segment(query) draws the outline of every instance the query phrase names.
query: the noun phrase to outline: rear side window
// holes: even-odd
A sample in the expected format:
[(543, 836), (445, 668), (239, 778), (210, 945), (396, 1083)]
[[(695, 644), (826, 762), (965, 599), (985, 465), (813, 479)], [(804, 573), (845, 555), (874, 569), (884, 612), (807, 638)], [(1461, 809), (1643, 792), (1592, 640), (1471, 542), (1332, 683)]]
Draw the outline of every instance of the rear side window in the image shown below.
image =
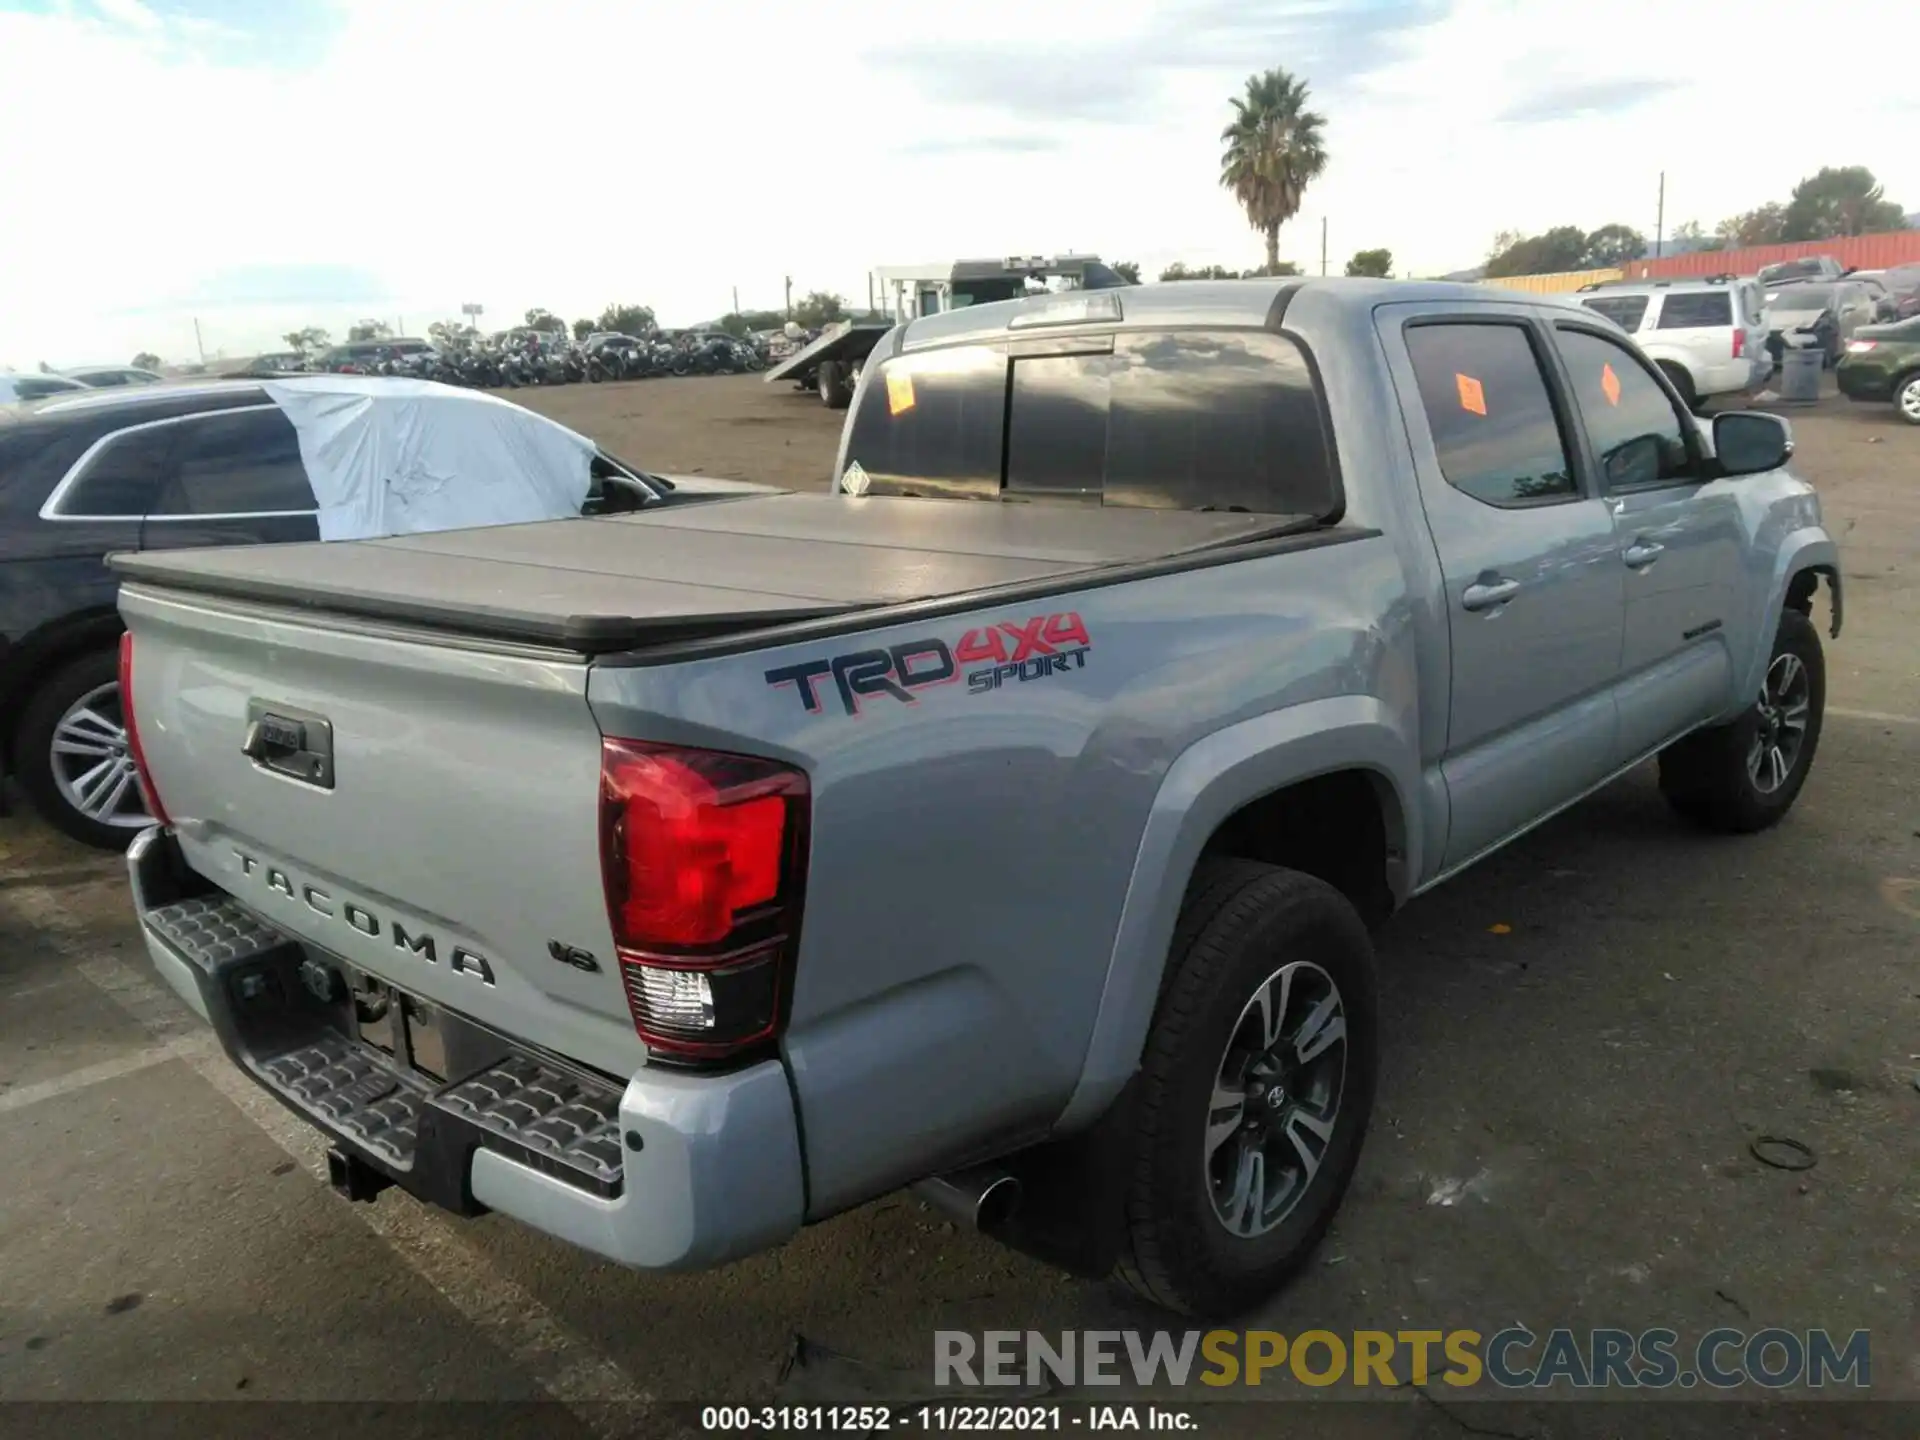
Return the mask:
[(73, 393), (88, 388), (69, 380), (46, 377), (22, 376), (13, 378), (12, 384), (17, 399), (24, 402)]
[(93, 456), (60, 499), (56, 512), (63, 516), (98, 518), (137, 518), (147, 514), (163, 474), (174, 425), (157, 425), (126, 431), (108, 440)]
[(300, 458), (295, 430), (278, 408), (217, 413), (179, 425), (170, 471), (151, 513), (157, 515), (196, 516), (245, 515), (316, 510), (316, 502)]
[(1648, 309), (1649, 297), (1642, 295), (1608, 297), (1589, 299), (1582, 302), (1586, 307), (1602, 315), (1631, 334), (1637, 330)]
[(1669, 293), (1665, 298), (1656, 328), (1671, 329), (1726, 327), (1732, 324), (1732, 298), (1724, 292)]
[(1518, 324), (1443, 323), (1412, 326), (1405, 333), (1423, 406), (1444, 478), (1451, 486), (1484, 503), (1504, 508), (1573, 499), (1578, 493), (1564, 440), (1529, 331)]

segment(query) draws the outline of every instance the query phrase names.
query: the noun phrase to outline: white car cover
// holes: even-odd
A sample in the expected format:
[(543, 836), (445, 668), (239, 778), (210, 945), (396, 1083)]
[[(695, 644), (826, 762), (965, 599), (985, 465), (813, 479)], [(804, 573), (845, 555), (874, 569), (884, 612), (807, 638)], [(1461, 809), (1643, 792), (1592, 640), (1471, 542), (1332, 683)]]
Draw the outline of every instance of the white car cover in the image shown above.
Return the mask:
[(402, 378), (326, 375), (264, 383), (265, 392), (291, 420), (318, 503), (318, 526), (321, 540), (356, 539), (577, 517), (589, 492), (594, 443), (554, 422), (496, 397), (431, 382)]

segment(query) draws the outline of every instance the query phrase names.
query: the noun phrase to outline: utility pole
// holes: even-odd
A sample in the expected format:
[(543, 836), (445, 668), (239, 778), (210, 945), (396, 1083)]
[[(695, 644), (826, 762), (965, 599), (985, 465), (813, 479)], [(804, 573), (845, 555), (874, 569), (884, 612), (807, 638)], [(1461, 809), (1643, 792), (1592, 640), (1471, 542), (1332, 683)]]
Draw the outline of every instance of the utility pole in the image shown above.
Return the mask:
[(1323, 216), (1321, 231), (1320, 276), (1325, 277), (1327, 273), (1327, 234), (1328, 224), (1327, 219)]
[(740, 311), (737, 286), (732, 287), (733, 313), (737, 315)]
[(1664, 172), (1660, 172), (1656, 227), (1655, 258), (1658, 259), (1662, 256), (1664, 231)]
[(195, 317), (193, 321), (196, 339), (196, 347), (200, 362), (204, 365), (206, 358), (199, 320)]
[(790, 275), (784, 277), (785, 297), (785, 313), (788, 320), (792, 319), (792, 305), (791, 298), (792, 280)]

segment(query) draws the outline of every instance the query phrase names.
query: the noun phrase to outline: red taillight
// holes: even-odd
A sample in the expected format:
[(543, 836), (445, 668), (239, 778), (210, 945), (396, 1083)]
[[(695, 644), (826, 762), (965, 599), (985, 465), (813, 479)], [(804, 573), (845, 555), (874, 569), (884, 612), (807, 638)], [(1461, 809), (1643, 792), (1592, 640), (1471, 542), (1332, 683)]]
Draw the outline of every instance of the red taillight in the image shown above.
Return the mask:
[(810, 793), (804, 772), (773, 762), (734, 754), (611, 738), (603, 741), (600, 814), (603, 881), (624, 986), (637, 1031), (650, 1048), (689, 1058), (724, 1059), (776, 1035), (789, 985), (804, 877)]
[(1732, 358), (1739, 359), (1744, 355), (1745, 345), (1745, 331), (1737, 326), (1732, 333)]
[(133, 638), (130, 632), (123, 631), (120, 640), (118, 675), (121, 708), (129, 752), (148, 811), (156, 822), (164, 825), (170, 823), (148, 769), (140, 739), (135, 716), (133, 678)]

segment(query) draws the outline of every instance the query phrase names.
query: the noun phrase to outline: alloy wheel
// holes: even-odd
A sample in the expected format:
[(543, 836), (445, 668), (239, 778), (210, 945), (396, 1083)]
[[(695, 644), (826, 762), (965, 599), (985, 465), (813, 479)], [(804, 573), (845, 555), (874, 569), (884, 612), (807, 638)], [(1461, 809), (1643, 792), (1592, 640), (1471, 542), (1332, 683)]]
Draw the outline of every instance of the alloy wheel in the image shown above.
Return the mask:
[(145, 806), (129, 744), (118, 685), (109, 682), (85, 693), (66, 710), (54, 728), (49, 760), (52, 776), (61, 798), (76, 811), (97, 823), (132, 830), (152, 824)]
[(1811, 709), (1810, 678), (1805, 664), (1791, 652), (1775, 655), (1764, 678), (1756, 708), (1757, 724), (1746, 762), (1750, 781), (1761, 794), (1776, 794), (1790, 779), (1803, 751)]
[(1346, 1085), (1347, 1031), (1344, 1001), (1330, 973), (1308, 960), (1284, 965), (1265, 980), (1245, 1005), (1222, 1054), (1208, 1111), (1203, 1158), (1204, 1178), (1217, 1219), (1236, 1237), (1252, 1238), (1271, 1232), (1295, 1210), (1331, 1148)]

